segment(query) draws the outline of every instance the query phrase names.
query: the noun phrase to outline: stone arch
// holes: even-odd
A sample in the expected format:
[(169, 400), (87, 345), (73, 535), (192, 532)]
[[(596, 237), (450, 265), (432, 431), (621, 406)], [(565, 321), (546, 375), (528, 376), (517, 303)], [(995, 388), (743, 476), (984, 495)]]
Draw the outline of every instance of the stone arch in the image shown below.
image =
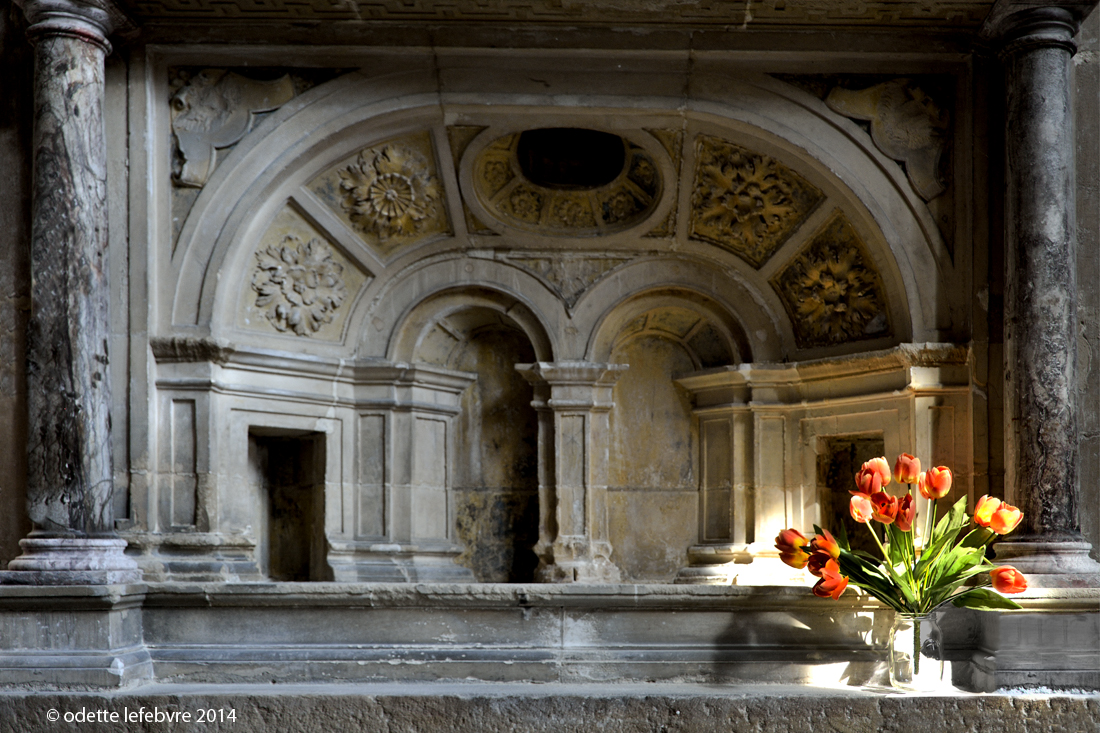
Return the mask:
[[(286, 194), (326, 165), (369, 139), (378, 139), (380, 128), (391, 132), (440, 124), (440, 111), (448, 102), (427, 70), (415, 69), (368, 79), (358, 72), (317, 87), (275, 113), (236, 147), (210, 179), (189, 215), (167, 269), (175, 281), (169, 319), (161, 328), (209, 331), (222, 302), (239, 288), (223, 270), (241, 266), (242, 255), (234, 259), (234, 251), (256, 238), (259, 228), (291, 197)], [(880, 232), (883, 244), (872, 247), (872, 254), (891, 281), (896, 282), (891, 307), (896, 319), (893, 341), (935, 340), (952, 319), (943, 302), (953, 276), (951, 261), (929, 213), (897, 165), (870, 146), (863, 131), (807, 94), (767, 77), (724, 80), (721, 88), (702, 74), (694, 94), (679, 114), (750, 130), (761, 139), (773, 139), (784, 150), (837, 182), (861, 211), (855, 226)], [(668, 114), (681, 100), (653, 99), (653, 114)], [(358, 330), (369, 307), (359, 305), (347, 334)], [(501, 92), (490, 96), (503, 107), (521, 101), (516, 96)], [(768, 297), (764, 284), (756, 285), (757, 297)], [(365, 257), (365, 268), (386, 269)], [(559, 103), (547, 96), (546, 103), (551, 108)]]

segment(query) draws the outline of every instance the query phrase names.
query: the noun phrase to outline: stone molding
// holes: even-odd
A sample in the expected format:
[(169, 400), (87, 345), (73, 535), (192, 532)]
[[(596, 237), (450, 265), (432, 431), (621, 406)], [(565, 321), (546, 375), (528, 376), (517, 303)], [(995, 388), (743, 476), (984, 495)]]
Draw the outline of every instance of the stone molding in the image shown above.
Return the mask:
[(111, 53), (111, 45), (107, 39), (114, 31), (130, 27), (130, 22), (112, 0), (15, 0), (22, 9), (29, 24), (27, 35), (32, 41), (49, 36), (66, 36), (89, 42), (102, 48), (107, 55)]

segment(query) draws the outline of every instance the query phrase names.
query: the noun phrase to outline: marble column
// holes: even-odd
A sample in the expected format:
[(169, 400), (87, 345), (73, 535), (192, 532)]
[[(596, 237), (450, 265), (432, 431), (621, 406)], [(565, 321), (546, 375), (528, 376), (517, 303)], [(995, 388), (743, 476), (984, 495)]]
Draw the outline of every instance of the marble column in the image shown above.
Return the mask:
[(83, 584), (140, 581), (136, 564), (122, 553), (127, 544), (114, 533), (111, 500), (113, 485), (110, 447), (108, 323), (106, 160), (103, 123), (104, 62), (117, 12), (106, 3), (71, 0), (23, 0), (23, 11), (29, 23), (28, 36), (35, 48), (32, 216), (31, 240), (32, 304), (27, 350), (28, 434), (28, 510), (34, 529), (20, 544), (24, 553), (10, 563), (0, 582), (36, 584)]
[(1006, 383), (1006, 493), (1024, 512), (1022, 524), (1008, 541), (997, 543), (997, 561), (1024, 570), (1035, 587), (1100, 585), (1100, 566), (1088, 557), (1089, 545), (1080, 533), (1078, 466), (1076, 260), (1074, 135), (1071, 99), (1073, 42), (1084, 8), (1082, 3), (1053, 4), (1047, 7), (1001, 2), (995, 30), (1000, 42), (1007, 90), (1005, 235), (1006, 257), (1005, 375)]
[(515, 367), (534, 387), (534, 405), (539, 417), (539, 539), (534, 550), (541, 560), (536, 576), (540, 582), (620, 582), (620, 571), (611, 560), (606, 494), (609, 466), (609, 413), (613, 406), (612, 388), (628, 365), (581, 362), (520, 364)]

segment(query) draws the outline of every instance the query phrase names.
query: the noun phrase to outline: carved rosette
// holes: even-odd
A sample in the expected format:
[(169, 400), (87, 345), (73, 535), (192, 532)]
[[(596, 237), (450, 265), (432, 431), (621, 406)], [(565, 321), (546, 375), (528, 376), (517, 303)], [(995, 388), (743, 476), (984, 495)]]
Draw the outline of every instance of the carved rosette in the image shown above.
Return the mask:
[(263, 312), (268, 322), (279, 332), (291, 332), (298, 336), (309, 337), (334, 320), (337, 310), (348, 297), (343, 275), (343, 266), (333, 259), (333, 252), (327, 243), (315, 238), (304, 242), (296, 236), (288, 235), (278, 245), (270, 245), (256, 252), (256, 264), (250, 285), (257, 295), (254, 305)]
[(719, 138), (702, 135), (696, 139), (696, 163), (691, 216), (691, 237), (718, 245), (734, 253), (756, 268), (760, 268), (804, 221), (824, 197), (818, 189), (784, 165), (767, 156), (755, 153)]
[(367, 242), (384, 255), (388, 255), (410, 244), (450, 231), (444, 200), (443, 188), (436, 171), (431, 140), (427, 132), (400, 137), (365, 149), (352, 158), (344, 161), (312, 181), (309, 188)]
[(841, 212), (837, 211), (802, 251), (773, 278), (772, 285), (780, 296), (791, 320), (796, 340), (800, 348), (830, 346), (848, 342), (890, 336), (890, 327), (884, 287), (867, 251), (854, 229)]
[(625, 139), (626, 157), (622, 172), (608, 184), (590, 189), (577, 190), (553, 188), (537, 184), (525, 178), (515, 154), (520, 136), (517, 132), (495, 140), (479, 153), (473, 164), (474, 187), (481, 205), (497, 220), (509, 226), (552, 236), (594, 236), (616, 232), (638, 224), (650, 214), (659, 201), (662, 189), (661, 175), (657, 163), (645, 149)]

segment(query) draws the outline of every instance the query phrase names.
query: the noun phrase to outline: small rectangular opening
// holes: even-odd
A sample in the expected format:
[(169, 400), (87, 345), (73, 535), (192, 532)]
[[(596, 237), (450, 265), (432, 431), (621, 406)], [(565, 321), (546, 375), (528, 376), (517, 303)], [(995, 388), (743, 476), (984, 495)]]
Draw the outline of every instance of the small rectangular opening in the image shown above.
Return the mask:
[(260, 562), (271, 580), (287, 582), (300, 581), (321, 581), (330, 579), (325, 559), (324, 496), (325, 438), (323, 433), (289, 433), (253, 428), (249, 434), (250, 455), (261, 481), (259, 496), (263, 505), (260, 510), (261, 532)]
[(867, 433), (821, 437), (818, 450), (817, 482), (822, 526), (835, 532), (840, 525), (844, 526), (853, 549), (859, 549), (878, 555), (877, 547), (867, 531), (851, 518), (849, 507), (851, 495), (849, 491), (855, 488), (854, 477), (864, 462), (885, 454), (883, 433)]

